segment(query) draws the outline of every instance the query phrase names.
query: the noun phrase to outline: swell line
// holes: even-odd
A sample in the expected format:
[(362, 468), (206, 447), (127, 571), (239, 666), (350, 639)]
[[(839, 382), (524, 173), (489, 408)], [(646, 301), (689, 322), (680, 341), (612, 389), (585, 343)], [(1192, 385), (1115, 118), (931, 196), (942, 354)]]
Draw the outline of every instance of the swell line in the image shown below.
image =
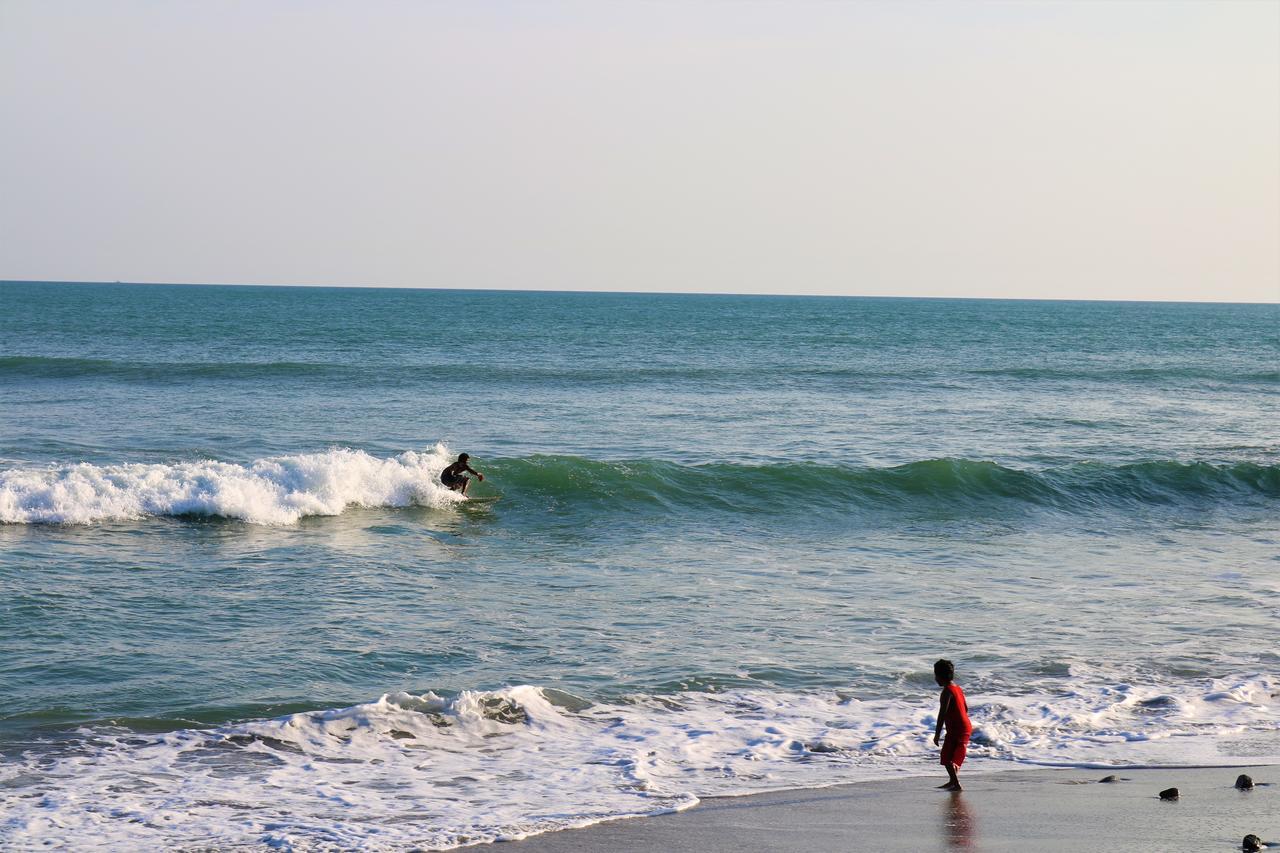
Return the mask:
[[(1280, 465), (1243, 462), (1224, 464), (1162, 460), (1120, 465), (1089, 463), (1037, 470), (1011, 468), (989, 461), (950, 458), (925, 460), (885, 468), (789, 463), (754, 465), (720, 463), (689, 466), (663, 460), (601, 461), (572, 456), (546, 455), (493, 460), (484, 466), (489, 476), (482, 490), (502, 494), (505, 506), (538, 512), (567, 507), (595, 513), (672, 512), (785, 513), (871, 511), (958, 511), (999, 515), (1012, 506), (1043, 507), (1066, 513), (1088, 513), (1145, 506), (1211, 507), (1269, 504), (1280, 497)], [(347, 448), (261, 459), (245, 465), (209, 460), (169, 463), (0, 469), (0, 523), (90, 523), (103, 520), (186, 515), (221, 517), (262, 524), (290, 524), (305, 516), (341, 514), (347, 507), (449, 507), (463, 499), (440, 484), (439, 473), (453, 458), (441, 444), (430, 450), (383, 458)]]

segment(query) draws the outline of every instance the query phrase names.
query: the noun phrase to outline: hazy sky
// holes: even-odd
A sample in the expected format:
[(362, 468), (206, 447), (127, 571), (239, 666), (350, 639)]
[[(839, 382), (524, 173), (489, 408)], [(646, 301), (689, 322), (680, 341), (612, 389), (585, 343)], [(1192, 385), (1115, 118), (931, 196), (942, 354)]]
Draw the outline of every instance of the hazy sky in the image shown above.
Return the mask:
[(105, 2), (0, 2), (0, 279), (85, 280), (614, 290), (1280, 301), (1280, 2), (731, 2)]

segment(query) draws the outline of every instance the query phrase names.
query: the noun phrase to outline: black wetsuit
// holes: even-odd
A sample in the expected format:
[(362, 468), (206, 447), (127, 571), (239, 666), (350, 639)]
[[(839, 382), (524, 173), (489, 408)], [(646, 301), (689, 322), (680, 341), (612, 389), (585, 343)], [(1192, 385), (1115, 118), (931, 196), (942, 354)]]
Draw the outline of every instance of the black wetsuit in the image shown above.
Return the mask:
[(462, 475), (460, 471), (467, 470), (465, 463), (455, 463), (442, 471), (441, 476), (442, 483), (446, 488), (453, 489), (459, 488), (469, 479)]

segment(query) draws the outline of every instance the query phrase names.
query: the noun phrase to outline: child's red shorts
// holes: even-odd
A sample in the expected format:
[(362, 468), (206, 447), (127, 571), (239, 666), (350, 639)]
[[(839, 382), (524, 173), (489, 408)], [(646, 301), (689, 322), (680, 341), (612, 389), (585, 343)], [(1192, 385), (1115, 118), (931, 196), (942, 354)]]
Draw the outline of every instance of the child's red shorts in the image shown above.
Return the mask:
[(948, 732), (944, 739), (941, 751), (940, 762), (943, 766), (956, 765), (957, 767), (963, 764), (965, 757), (970, 736), (968, 732), (952, 734)]

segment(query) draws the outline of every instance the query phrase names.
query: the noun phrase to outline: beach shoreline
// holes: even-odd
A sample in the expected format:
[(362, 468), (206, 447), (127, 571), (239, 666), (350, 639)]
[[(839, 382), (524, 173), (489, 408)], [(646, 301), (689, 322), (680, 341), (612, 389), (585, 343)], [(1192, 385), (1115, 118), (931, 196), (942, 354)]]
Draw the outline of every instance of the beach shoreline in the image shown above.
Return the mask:
[[(1036, 782), (1040, 769), (1280, 764), (1280, 659), (1274, 647), (1280, 435), (1266, 401), (1280, 392), (1273, 342), (1280, 306), (182, 287), (3, 284), (0, 450), (0, 849), (157, 849), (398, 851), (454, 848), (682, 808), (690, 812), (550, 835), (527, 846), (638, 849), (992, 847), (1029, 836), (1017, 815), (1060, 815), (1048, 847), (1170, 850), (1163, 825), (1131, 833), (1142, 819), (1192, 815), (1183, 849), (1237, 848), (1245, 831), (1280, 838), (1247, 809), (1270, 803), (1272, 788), (1223, 805), (1244, 811), (1204, 836), (1203, 797), (1231, 797), (1232, 771), (1154, 811), (1154, 792), (1191, 777), (1115, 786), (1110, 797), (1142, 796), (1107, 826), (1093, 826), (1112, 802), (1067, 807), (1090, 788)], [(974, 725), (954, 825), (973, 828), (948, 839), (936, 729), (938, 658), (952, 659)], [(463, 451), (484, 475), (460, 506), (439, 475)], [(472, 319), (493, 332), (449, 334), (444, 318)], [(1006, 783), (982, 773), (1016, 770)]]
[[(518, 853), (581, 853), (603, 850), (636, 852), (686, 850), (730, 853), (742, 850), (805, 851), (1035, 850), (1053, 853), (1072, 851), (1158, 850), (1167, 853), (1240, 849), (1244, 836), (1255, 834), (1266, 844), (1280, 843), (1280, 765), (1119, 769), (1025, 769), (963, 774), (964, 792), (952, 794), (932, 787), (946, 777), (914, 776), (813, 789), (797, 789), (735, 797), (706, 798), (690, 809), (651, 817), (616, 820), (509, 842)], [(1233, 787), (1239, 774), (1248, 774), (1257, 784), (1251, 791)], [(1161, 801), (1159, 792), (1173, 786), (1180, 790), (1178, 801)], [(1119, 781), (1104, 784), (1098, 780), (1114, 775)]]

